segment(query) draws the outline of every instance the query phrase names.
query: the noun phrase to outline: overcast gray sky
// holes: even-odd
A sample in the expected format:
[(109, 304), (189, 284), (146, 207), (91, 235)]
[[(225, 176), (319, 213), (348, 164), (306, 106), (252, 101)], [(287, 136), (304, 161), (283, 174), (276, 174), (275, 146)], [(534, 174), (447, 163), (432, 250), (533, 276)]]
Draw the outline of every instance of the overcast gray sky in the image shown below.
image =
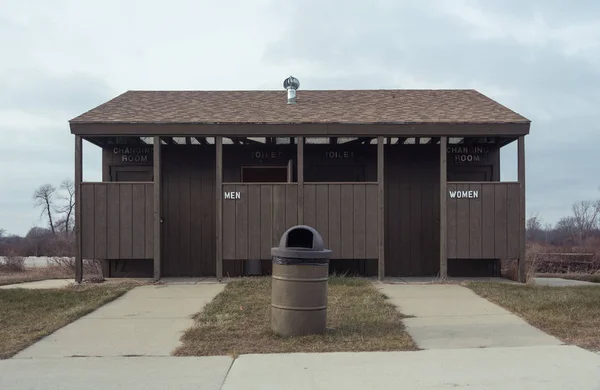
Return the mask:
[[(30, 196), (39, 184), (54, 183), (73, 176), (74, 137), (70, 135), (67, 120), (129, 89), (281, 89), (282, 79), (291, 74), (300, 79), (302, 89), (394, 88), (474, 88), (532, 120), (531, 135), (527, 137), (528, 214), (538, 213), (547, 223), (569, 213), (571, 204), (576, 200), (600, 198), (600, 180), (596, 174), (600, 161), (597, 145), (600, 140), (598, 103), (600, 95), (600, 1), (529, 0), (365, 1), (344, 0), (334, 1), (226, 1), (130, 1), (0, 0), (0, 210), (0, 227), (21, 235), (33, 226), (42, 224)], [(94, 145), (84, 146), (84, 180), (101, 180), (100, 152)], [(515, 144), (502, 151), (503, 180), (516, 179)]]

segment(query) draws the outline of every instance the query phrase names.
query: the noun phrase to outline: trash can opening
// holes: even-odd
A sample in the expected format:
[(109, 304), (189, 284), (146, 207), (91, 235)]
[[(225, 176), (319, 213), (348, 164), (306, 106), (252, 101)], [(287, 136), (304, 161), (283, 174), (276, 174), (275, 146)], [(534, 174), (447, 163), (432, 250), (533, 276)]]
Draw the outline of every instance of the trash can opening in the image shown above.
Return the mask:
[(287, 236), (287, 240), (286, 247), (293, 248), (313, 248), (313, 244), (314, 240), (313, 232), (308, 229), (300, 228), (292, 229)]

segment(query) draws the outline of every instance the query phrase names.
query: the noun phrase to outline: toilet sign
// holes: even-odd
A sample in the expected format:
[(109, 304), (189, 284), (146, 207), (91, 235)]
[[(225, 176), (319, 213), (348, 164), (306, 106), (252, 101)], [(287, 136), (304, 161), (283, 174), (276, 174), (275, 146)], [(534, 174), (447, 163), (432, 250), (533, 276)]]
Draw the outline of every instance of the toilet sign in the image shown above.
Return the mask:
[(232, 191), (228, 191), (224, 192), (224, 198), (227, 199), (241, 199), (241, 195), (240, 192)]

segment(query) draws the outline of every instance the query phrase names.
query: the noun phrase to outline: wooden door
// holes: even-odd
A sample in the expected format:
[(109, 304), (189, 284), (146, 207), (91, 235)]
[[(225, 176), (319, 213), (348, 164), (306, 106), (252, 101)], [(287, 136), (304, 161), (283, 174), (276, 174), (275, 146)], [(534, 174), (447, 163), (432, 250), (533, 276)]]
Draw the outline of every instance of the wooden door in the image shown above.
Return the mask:
[(197, 146), (163, 146), (162, 167), (162, 275), (166, 277), (191, 276), (215, 276), (216, 272), (215, 189), (215, 148), (210, 146), (199, 145)]

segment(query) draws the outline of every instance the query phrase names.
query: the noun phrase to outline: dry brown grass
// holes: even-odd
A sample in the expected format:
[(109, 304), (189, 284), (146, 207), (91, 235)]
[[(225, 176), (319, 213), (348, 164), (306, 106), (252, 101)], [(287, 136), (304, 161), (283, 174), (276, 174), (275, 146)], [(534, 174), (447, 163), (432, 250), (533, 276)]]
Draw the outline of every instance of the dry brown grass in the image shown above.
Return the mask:
[(135, 285), (134, 283), (112, 283), (104, 285), (84, 285), (58, 289), (36, 290), (20, 289), (0, 289), (0, 359), (4, 359), (9, 357), (40, 339), (80, 317), (113, 300), (125, 293)]
[(27, 268), (23, 271), (15, 272), (3, 270), (0, 270), (0, 286), (4, 285), (28, 282), (50, 279), (65, 279), (74, 278), (74, 274), (67, 271), (59, 267), (45, 267), (43, 268)]
[(600, 350), (600, 287), (594, 286), (559, 287), (506, 284), (496, 283), (481, 283), (471, 282), (467, 286), (481, 296), (519, 315), (532, 325), (544, 331), (557, 337), (567, 343), (576, 345), (593, 350)]
[[(20, 270), (14, 270), (12, 267), (0, 266), (0, 286), (4, 285), (21, 283), (52, 279), (74, 279), (75, 271), (74, 258), (55, 257), (48, 260), (48, 266), (31, 268), (24, 268)], [(103, 280), (100, 261), (85, 260), (84, 263), (84, 281), (89, 280)]]
[(242, 279), (228, 284), (223, 292), (205, 307), (204, 311), (196, 315), (196, 325), (187, 331), (182, 338), (183, 345), (176, 350), (175, 354), (180, 356), (235, 355), (253, 353), (316, 352), (413, 350), (417, 349), (413, 341), (405, 331), (402, 321), (403, 317), (368, 280), (354, 278), (332, 277), (329, 283), (327, 331), (323, 334), (288, 338), (283, 338), (276, 335), (270, 330), (270, 315), (271, 281), (269, 277)]

